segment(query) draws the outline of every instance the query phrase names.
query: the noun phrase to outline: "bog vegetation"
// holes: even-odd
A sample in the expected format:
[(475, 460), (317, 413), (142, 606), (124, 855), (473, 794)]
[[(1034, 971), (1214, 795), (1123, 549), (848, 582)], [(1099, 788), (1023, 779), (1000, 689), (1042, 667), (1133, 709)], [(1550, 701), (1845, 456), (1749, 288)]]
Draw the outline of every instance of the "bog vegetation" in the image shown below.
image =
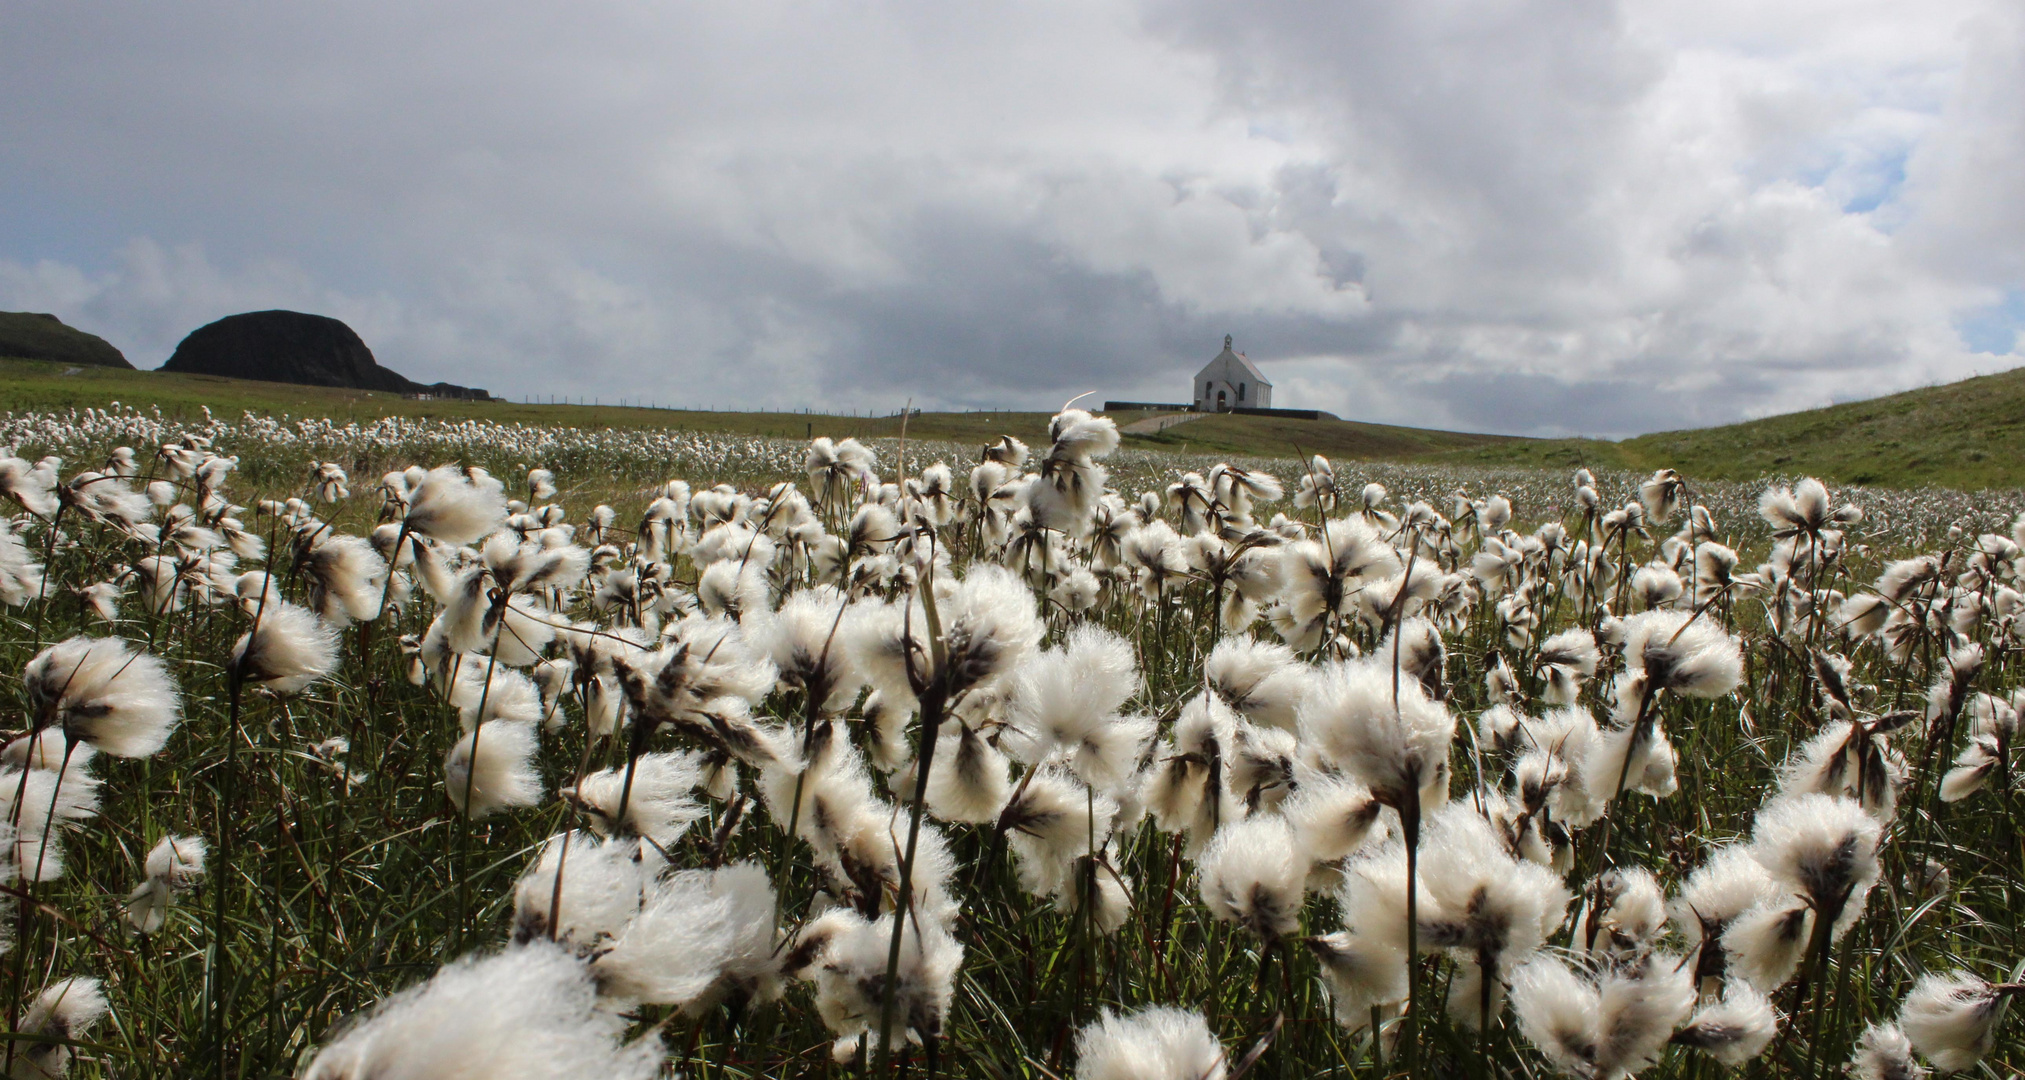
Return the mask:
[(1667, 469), (1643, 479), (1227, 461), (1122, 452), (1110, 420), (1068, 409), (1033, 448), (586, 431), (422, 420), (181, 423), (119, 409), (0, 421), (0, 678), (8, 683), (0, 782), (7, 1075), (444, 1078), (867, 1075), (1192, 1080), (1261, 1076), (1852, 1076), (1880, 1080), (2001, 1068), (2025, 1043), (2006, 1011), (2021, 985), (2018, 666), (2025, 518), (2001, 497), (1698, 485)]

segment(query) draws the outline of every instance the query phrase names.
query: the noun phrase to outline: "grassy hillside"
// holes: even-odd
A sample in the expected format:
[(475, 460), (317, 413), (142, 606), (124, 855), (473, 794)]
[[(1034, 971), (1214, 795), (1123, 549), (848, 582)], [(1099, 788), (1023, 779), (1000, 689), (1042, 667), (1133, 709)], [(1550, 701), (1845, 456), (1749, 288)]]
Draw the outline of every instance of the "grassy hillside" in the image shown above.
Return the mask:
[[(143, 408), (154, 406), (171, 415), (194, 416), (207, 406), (223, 417), (247, 411), (365, 421), (388, 415), (489, 420), (587, 427), (688, 429), (799, 438), (819, 435), (889, 437), (901, 434), (901, 418), (760, 412), (712, 412), (608, 406), (531, 405), (508, 402), (418, 401), (387, 393), (291, 385), (152, 371), (125, 371), (11, 360), (0, 362), (0, 401), (15, 411), (102, 407), (113, 401)], [(1345, 460), (1415, 460), (1458, 450), (1527, 441), (1495, 436), (1467, 435), (1337, 421), (1307, 421), (1264, 417), (1211, 416), (1152, 435), (1125, 437), (1127, 446), (1268, 457), (1318, 453)], [(1045, 443), (1049, 414), (1040, 412), (919, 413), (906, 424), (908, 437), (982, 444), (1008, 433), (1031, 444)], [(1121, 426), (1154, 413), (1120, 413)]]
[(101, 337), (68, 326), (51, 314), (23, 312), (0, 312), (0, 356), (21, 356), (68, 364), (99, 366), (132, 370), (132, 366), (115, 347)]
[[(1356, 423), (1226, 415), (1203, 418), (1151, 434), (1125, 436), (1128, 447), (1283, 458), (1320, 453), (1335, 459), (1480, 465), (1649, 470), (1669, 465), (1705, 479), (1750, 480), (1765, 476), (1813, 474), (1835, 483), (1893, 487), (1942, 486), (1965, 490), (2025, 487), (2025, 369), (1884, 397), (1709, 429), (1658, 433), (1617, 442), (1591, 439), (1541, 440)], [(764, 412), (712, 412), (608, 406), (528, 405), (507, 402), (415, 401), (384, 393), (307, 387), (210, 377), (9, 360), (0, 365), (0, 407), (16, 410), (103, 406), (112, 401), (194, 416), (203, 405), (229, 417), (245, 410), (365, 421), (388, 415), (464, 418), (597, 428), (665, 428), (802, 438), (817, 435), (896, 436), (901, 419)], [(1047, 414), (1036, 412), (918, 413), (908, 424), (908, 436), (980, 444), (1007, 432), (1034, 445), (1045, 441)], [(1120, 413), (1121, 425), (1156, 414)]]
[[(1334, 460), (1417, 460), (1475, 450), (1510, 453), (1519, 445), (1536, 441), (1506, 436), (1470, 434), (1342, 421), (1227, 415), (1208, 416), (1152, 434), (1126, 436), (1127, 446), (1266, 457), (1295, 457), (1320, 453)], [(1153, 414), (1119, 414), (1121, 425), (1136, 416)]]
[[(306, 386), (157, 371), (125, 371), (10, 359), (0, 360), (0, 407), (17, 411), (104, 407), (114, 401), (138, 408), (154, 407), (171, 416), (197, 416), (207, 406), (217, 415), (235, 417), (244, 411), (364, 422), (387, 416), (485, 420), (596, 428), (658, 428), (717, 431), (789, 437), (813, 435), (898, 434), (899, 418), (875, 419), (765, 412), (712, 412), (608, 406), (530, 405), (502, 401), (414, 400), (392, 393)], [(987, 431), (1011, 425), (1022, 435), (1045, 433), (1046, 414), (974, 414), (979, 418), (957, 426)], [(916, 418), (913, 431), (931, 426), (932, 418)]]
[(1645, 470), (1668, 466), (1708, 479), (1750, 480), (1761, 476), (1811, 474), (1836, 483), (1896, 487), (1939, 486), (1965, 490), (2025, 487), (2025, 368), (1928, 388), (1714, 428), (1656, 433), (1617, 442), (1597, 440), (1546, 440), (1485, 446), (1448, 455), (1450, 461), (1488, 464), (1572, 467), (1579, 464)]

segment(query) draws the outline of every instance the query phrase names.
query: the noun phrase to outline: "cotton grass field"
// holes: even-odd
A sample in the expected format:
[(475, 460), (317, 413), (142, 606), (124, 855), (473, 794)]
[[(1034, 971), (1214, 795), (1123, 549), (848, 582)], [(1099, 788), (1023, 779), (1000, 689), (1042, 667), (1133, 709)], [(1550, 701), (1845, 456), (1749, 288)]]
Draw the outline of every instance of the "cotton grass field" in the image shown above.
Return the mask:
[(1055, 416), (1046, 445), (784, 439), (415, 419), (183, 421), (117, 408), (7, 417), (0, 460), (0, 678), (6, 679), (4, 985), (8, 1076), (426, 1078), (885, 1075), (1172, 1080), (1256, 1077), (1617, 1077), (2017, 1075), (2025, 1026), (2006, 1014), (2025, 977), (2017, 762), (2023, 505), (2016, 493), (1832, 490), (1802, 476), (1743, 486), (1682, 478), (1231, 460), (1121, 450), (1112, 421), (1073, 410)]

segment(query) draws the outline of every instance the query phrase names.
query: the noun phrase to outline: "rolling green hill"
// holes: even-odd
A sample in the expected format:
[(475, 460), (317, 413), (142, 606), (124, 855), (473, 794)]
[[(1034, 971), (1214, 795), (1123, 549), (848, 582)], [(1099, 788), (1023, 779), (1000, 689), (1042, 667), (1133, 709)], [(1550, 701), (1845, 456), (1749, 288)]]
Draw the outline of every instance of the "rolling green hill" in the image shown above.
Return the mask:
[[(221, 416), (236, 416), (243, 411), (366, 421), (389, 415), (440, 418), (482, 418), (501, 422), (623, 428), (653, 427), (789, 437), (832, 436), (892, 437), (901, 434), (901, 418), (769, 412), (727, 412), (609, 406), (539, 405), (505, 401), (417, 400), (382, 392), (315, 387), (153, 371), (123, 371), (11, 360), (0, 363), (0, 407), (23, 411), (106, 406), (113, 401), (179, 416), (196, 416), (204, 406)], [(1472, 435), (1336, 421), (1309, 421), (1264, 417), (1213, 416), (1147, 436), (1127, 435), (1125, 445), (1150, 449), (1182, 449), (1247, 456), (1288, 457), (1314, 452), (1346, 460), (1415, 460), (1460, 450), (1528, 441), (1501, 436)], [(1046, 442), (1048, 412), (951, 412), (915, 414), (907, 423), (908, 437), (982, 444), (1008, 433), (1033, 445)], [(1157, 413), (1126, 413), (1116, 416), (1122, 426)]]
[[(1345, 421), (1292, 419), (1279, 417), (1223, 414), (1206, 416), (1150, 435), (1126, 435), (1127, 446), (1264, 457), (1294, 457), (1319, 453), (1334, 460), (1372, 460), (1407, 461), (1441, 457), (1461, 452), (1514, 453), (1535, 440), (1508, 436), (1472, 434)], [(1134, 418), (1157, 414), (1118, 414), (1121, 426)]]
[(52, 314), (23, 312), (0, 312), (0, 356), (18, 356), (61, 363), (132, 370), (132, 366), (115, 347), (101, 337), (68, 326)]
[[(1316, 453), (1343, 460), (1420, 461), (1467, 465), (1648, 470), (1669, 466), (1703, 479), (1749, 480), (1765, 476), (1812, 474), (1834, 483), (1891, 487), (1942, 486), (1965, 490), (2025, 487), (2025, 368), (1878, 398), (1713, 428), (1651, 434), (1625, 440), (1535, 439), (1438, 431), (1352, 422), (1227, 415), (1206, 417), (1150, 434), (1125, 436), (1127, 447), (1286, 458)], [(0, 363), (0, 408), (45, 410), (122, 403), (188, 416), (205, 406), (224, 416), (251, 411), (365, 421), (391, 415), (613, 428), (654, 427), (790, 437), (900, 435), (900, 418), (769, 412), (714, 412), (610, 406), (532, 405), (509, 402), (421, 401), (384, 393), (320, 388), (191, 375), (9, 360)], [(1047, 414), (1038, 412), (917, 413), (906, 427), (909, 437), (981, 444), (1007, 432), (1034, 445), (1045, 441)], [(1116, 417), (1122, 426), (1158, 414), (1126, 412)]]
[(1573, 439), (1514, 442), (1454, 453), (1446, 460), (1501, 465), (1598, 466), (1645, 470), (1669, 466), (1706, 479), (1746, 480), (1779, 475), (1813, 475), (1834, 483), (1888, 487), (1942, 486), (1961, 490), (2025, 487), (2025, 368), (1902, 393), (1712, 428), (1654, 433), (1617, 442)]

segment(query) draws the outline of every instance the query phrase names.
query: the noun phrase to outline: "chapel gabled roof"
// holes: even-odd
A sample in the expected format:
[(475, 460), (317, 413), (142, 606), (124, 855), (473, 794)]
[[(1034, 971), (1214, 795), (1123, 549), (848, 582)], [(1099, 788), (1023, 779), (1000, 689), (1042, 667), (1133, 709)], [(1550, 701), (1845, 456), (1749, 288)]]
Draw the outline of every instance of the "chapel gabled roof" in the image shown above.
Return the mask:
[(1255, 382), (1268, 386), (1274, 385), (1247, 356), (1233, 351), (1231, 336), (1227, 334), (1223, 350), (1215, 357), (1198, 373), (1198, 377), (1222, 363), (1235, 363)]

